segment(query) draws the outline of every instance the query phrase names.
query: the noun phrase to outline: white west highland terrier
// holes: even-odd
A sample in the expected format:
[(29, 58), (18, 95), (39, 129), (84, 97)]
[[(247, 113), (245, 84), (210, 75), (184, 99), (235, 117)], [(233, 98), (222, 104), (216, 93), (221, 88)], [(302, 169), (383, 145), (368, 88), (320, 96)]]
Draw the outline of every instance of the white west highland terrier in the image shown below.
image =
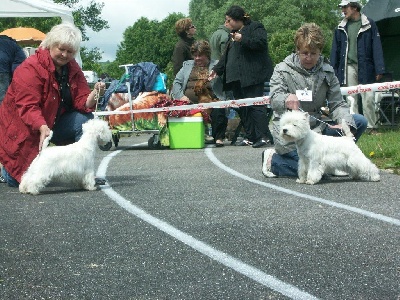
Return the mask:
[(319, 182), (323, 174), (333, 174), (337, 171), (347, 172), (352, 179), (360, 179), (368, 181), (380, 181), (379, 170), (362, 152), (354, 142), (353, 137), (347, 124), (343, 119), (342, 126), (345, 136), (337, 137), (322, 135), (315, 132), (310, 129), (308, 113), (297, 111), (291, 111), (284, 114), (280, 121), (280, 134), (282, 138), (289, 142), (295, 142), (299, 157), (298, 178), (297, 183), (315, 184)]
[(32, 162), (30, 166), (23, 176), (18, 190), (22, 193), (39, 194), (42, 189), (52, 181), (72, 183), (87, 190), (96, 190), (94, 170), (94, 162), (95, 152), (99, 144), (103, 145), (112, 140), (112, 134), (107, 122), (99, 119), (92, 119), (82, 125), (83, 135), (79, 141), (69, 145), (61, 146), (47, 147), (52, 135), (46, 138), (43, 145), (42, 150)]

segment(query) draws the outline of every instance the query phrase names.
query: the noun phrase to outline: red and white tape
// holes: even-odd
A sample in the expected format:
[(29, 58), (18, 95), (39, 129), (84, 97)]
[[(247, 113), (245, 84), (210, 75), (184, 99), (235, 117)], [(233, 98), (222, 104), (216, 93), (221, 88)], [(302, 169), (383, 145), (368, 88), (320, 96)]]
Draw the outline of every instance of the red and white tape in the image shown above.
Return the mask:
[[(187, 105), (166, 107), (154, 108), (149, 108), (137, 110), (119, 111), (109, 111), (93, 112), (97, 116), (102, 116), (124, 114), (152, 112), (166, 112), (178, 110), (199, 110), (211, 108), (227, 108), (229, 107), (236, 108), (244, 106), (259, 105), (266, 105), (270, 104), (270, 96), (265, 96), (263, 97), (248, 98), (236, 100), (219, 101), (215, 102)], [(360, 85), (348, 87), (341, 87), (341, 94), (347, 96), (369, 91), (378, 92), (385, 91), (393, 89), (400, 89), (400, 81), (395, 81), (391, 82), (377, 83), (365, 85)]]
[(374, 83), (375, 84), (360, 85), (348, 87), (341, 87), (341, 91), (342, 95), (351, 95), (366, 92), (371, 92), (369, 91), (376, 92), (380, 92), (389, 90), (394, 89), (399, 89), (400, 87), (400, 81), (392, 81), (394, 82)]
[(244, 106), (257, 105), (266, 105), (270, 104), (270, 99), (268, 96), (264, 96), (265, 97), (248, 98), (237, 100), (220, 101), (207, 103), (203, 103), (188, 105), (175, 106), (155, 108), (149, 108), (137, 110), (117, 111), (110, 111), (94, 112), (94, 114), (98, 116), (102, 116), (118, 114), (143, 113), (148, 112), (166, 112), (180, 110), (197, 110), (197, 109), (201, 110), (211, 108), (224, 108), (231, 107), (236, 108)]

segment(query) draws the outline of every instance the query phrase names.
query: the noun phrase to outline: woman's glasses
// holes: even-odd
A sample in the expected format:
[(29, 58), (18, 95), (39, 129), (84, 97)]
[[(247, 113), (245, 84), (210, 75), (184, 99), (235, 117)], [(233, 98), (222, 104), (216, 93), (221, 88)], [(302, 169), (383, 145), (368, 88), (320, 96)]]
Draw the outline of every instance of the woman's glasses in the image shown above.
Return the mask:
[(196, 29), (196, 26), (192, 24), (193, 25), (189, 26), (189, 29)]
[(312, 52), (298, 52), (299, 56), (301, 56), (303, 58), (316, 58), (320, 56), (320, 53)]

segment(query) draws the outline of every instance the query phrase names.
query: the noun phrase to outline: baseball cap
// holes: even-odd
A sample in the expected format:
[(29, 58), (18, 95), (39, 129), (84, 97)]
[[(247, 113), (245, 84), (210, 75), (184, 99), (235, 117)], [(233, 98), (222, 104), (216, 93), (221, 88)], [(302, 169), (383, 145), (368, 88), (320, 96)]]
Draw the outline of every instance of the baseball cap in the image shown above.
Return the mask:
[(338, 7), (341, 7), (346, 6), (351, 3), (358, 3), (361, 1), (357, 0), (349, 0), (351, 1), (347, 0), (342, 0), (338, 5)]

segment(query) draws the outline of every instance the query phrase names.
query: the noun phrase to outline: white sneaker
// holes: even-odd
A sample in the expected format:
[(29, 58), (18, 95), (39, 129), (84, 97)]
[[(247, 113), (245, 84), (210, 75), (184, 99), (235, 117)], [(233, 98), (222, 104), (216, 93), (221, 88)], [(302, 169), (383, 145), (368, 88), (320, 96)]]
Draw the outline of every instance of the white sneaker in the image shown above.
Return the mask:
[(272, 178), (278, 176), (271, 172), (271, 162), (273, 154), (276, 153), (275, 149), (271, 148), (270, 149), (264, 150), (262, 153), (262, 172), (265, 177)]

